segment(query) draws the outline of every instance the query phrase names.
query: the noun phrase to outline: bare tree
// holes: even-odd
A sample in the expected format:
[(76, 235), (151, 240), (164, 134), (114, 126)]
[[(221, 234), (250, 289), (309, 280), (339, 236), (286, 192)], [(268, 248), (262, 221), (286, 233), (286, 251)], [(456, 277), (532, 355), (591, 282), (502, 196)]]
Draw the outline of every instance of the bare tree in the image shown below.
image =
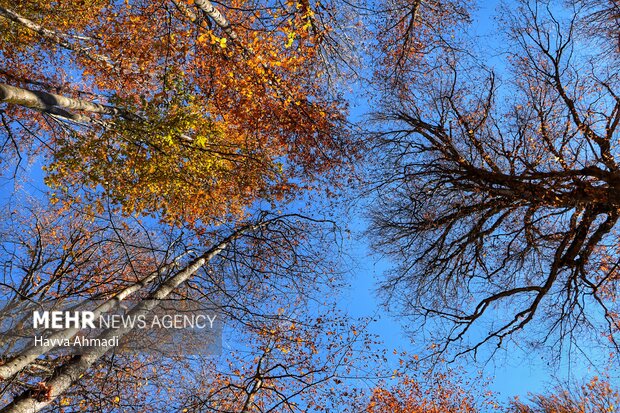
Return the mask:
[(584, 34), (599, 40), (599, 44), (604, 51), (616, 56), (620, 55), (620, 3), (616, 0), (572, 0), (575, 7), (582, 8), (583, 17), (581, 21)]
[(436, 68), (422, 77), (408, 79), (410, 93), (385, 107), (385, 114), (378, 117), (386, 132), (379, 134), (376, 148), (384, 167), (376, 179), (377, 196), (371, 231), (376, 248), (395, 257), (400, 263), (381, 286), (385, 299), (409, 316), (443, 329), (431, 346), (435, 355), (453, 347), (457, 354), (476, 352), (485, 344), (498, 346), (536, 321), (538, 336), (519, 337), (534, 342), (572, 338), (584, 331), (601, 332), (618, 351), (617, 283), (619, 258), (615, 236), (620, 204), (617, 157), (617, 127), (620, 122), (619, 78), (609, 60), (585, 54), (575, 28), (579, 14), (571, 14), (568, 19), (557, 17), (553, 6), (542, 2), (522, 1), (513, 10), (503, 10), (509, 68), (505, 80), (498, 80), (492, 70), (464, 54), (449, 50), (441, 54)]
[[(337, 284), (338, 276), (329, 260), (338, 249), (338, 236), (332, 223), (296, 215), (280, 216), (260, 215), (256, 220), (229, 230), (219, 229), (203, 235), (206, 240), (180, 237), (167, 250), (156, 248), (170, 236), (141, 235), (148, 241), (140, 243), (139, 232), (117, 219), (88, 221), (73, 213), (57, 218), (54, 209), (32, 219), (33, 231), (21, 236), (26, 220), (18, 218), (13, 232), (10, 225), (4, 229), (6, 257), (15, 265), (5, 275), (5, 281), (24, 280), (18, 292), (5, 283), (4, 295), (10, 303), (31, 302), (40, 295), (48, 299), (99, 299), (102, 303), (94, 310), (97, 314), (107, 312), (127, 300), (133, 314), (147, 314), (161, 300), (197, 301), (216, 308), (231, 330), (227, 339), (238, 341), (239, 349), (252, 345), (241, 353), (243, 363), (252, 363), (255, 355), (270, 347), (269, 366), (261, 394), (247, 399), (247, 405), (273, 403), (277, 406), (291, 405), (307, 391), (317, 397), (316, 389), (325, 387), (327, 381), (336, 377), (345, 357), (351, 358), (351, 344), (364, 336), (353, 335), (347, 320), (330, 314), (304, 315), (307, 308)], [(231, 354), (190, 363), (184, 356), (169, 360), (114, 353), (110, 347), (100, 346), (74, 357), (52, 353), (57, 343), (29, 347), (7, 353), (0, 369), (3, 379), (2, 396), (9, 402), (2, 411), (29, 411), (70, 406), (114, 410), (123, 399), (123, 406), (138, 409), (155, 409), (166, 411), (170, 404), (152, 400), (163, 394), (173, 394), (175, 377), (180, 374), (196, 378), (184, 388), (188, 405), (209, 406), (220, 402), (237, 406), (240, 387), (230, 394), (225, 390), (229, 385), (223, 378), (234, 375), (239, 383), (250, 383), (255, 369), (230, 371)], [(50, 337), (71, 339), (79, 332), (78, 328), (55, 331)], [(76, 240), (64, 255), (55, 244), (66, 238)], [(102, 333), (99, 338), (129, 334), (128, 329), (112, 329)], [(342, 332), (338, 337), (351, 335), (351, 341), (331, 340), (331, 335), (322, 336), (328, 330)], [(213, 392), (197, 399), (191, 394), (202, 394), (207, 389)], [(151, 382), (147, 388), (139, 387), (143, 382)], [(203, 370), (200, 375), (192, 371), (198, 367)], [(182, 230), (172, 229), (174, 235)]]

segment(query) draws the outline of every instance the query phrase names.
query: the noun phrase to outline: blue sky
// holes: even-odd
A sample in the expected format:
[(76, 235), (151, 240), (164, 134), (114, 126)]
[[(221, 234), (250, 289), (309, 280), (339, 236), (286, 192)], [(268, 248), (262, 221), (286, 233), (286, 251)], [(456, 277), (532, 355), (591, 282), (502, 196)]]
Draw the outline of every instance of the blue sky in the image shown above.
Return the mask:
[[(605, 354), (588, 346), (586, 342), (583, 348), (567, 347), (559, 360), (553, 360), (544, 352), (518, 348), (511, 346), (508, 351), (502, 350), (496, 353), (492, 359), (476, 363), (463, 359), (458, 361), (472, 378), (482, 371), (484, 377), (491, 380), (490, 389), (495, 392), (500, 401), (506, 401), (516, 397), (523, 399), (530, 393), (544, 393), (566, 383), (581, 384), (594, 376), (599, 376), (610, 373), (612, 381), (620, 378), (619, 372), (606, 370)], [(410, 354), (416, 354), (416, 348), (425, 346), (423, 342), (412, 343), (403, 328), (403, 321), (398, 316), (385, 312), (376, 293), (377, 283), (391, 266), (390, 260), (372, 253), (363, 234), (366, 223), (363, 216), (363, 207), (353, 213), (354, 219), (350, 224), (351, 228), (357, 235), (348, 240), (344, 248), (351, 257), (351, 287), (342, 293), (341, 308), (348, 310), (353, 317), (374, 317), (378, 320), (369, 326), (370, 332), (378, 335), (391, 354), (391, 350), (406, 351)], [(478, 44), (479, 50), (487, 51), (485, 64), (490, 64), (500, 76), (505, 68), (505, 63), (501, 54), (497, 53), (503, 39), (498, 29), (495, 19), (500, 2), (496, 0), (485, 0), (478, 3), (479, 8), (473, 12), (472, 31), (479, 39)], [(364, 119), (369, 110), (369, 104), (360, 87), (354, 87), (348, 97), (352, 109), (351, 118), (354, 122)], [(398, 361), (395, 356), (390, 358), (390, 368), (398, 368)]]
[[(368, 329), (382, 340), (389, 356), (393, 350), (403, 350), (415, 355), (418, 348), (425, 346), (421, 340), (412, 344), (410, 338), (405, 334), (401, 319), (386, 312), (381, 306), (376, 294), (377, 283), (391, 264), (388, 259), (372, 254), (363, 233), (366, 223), (363, 216), (363, 207), (351, 212), (353, 221), (348, 224), (353, 232), (351, 237), (344, 240), (343, 250), (350, 256), (345, 264), (349, 265), (350, 287), (344, 290), (339, 301), (342, 309), (347, 310), (353, 317), (374, 317), (378, 320), (370, 325)], [(467, 371), (474, 377), (481, 368), (486, 377), (492, 378), (491, 389), (497, 392), (500, 400), (507, 400), (516, 396), (526, 397), (528, 392), (544, 392), (557, 383), (569, 380), (585, 380), (594, 375), (599, 375), (604, 372), (588, 365), (578, 350), (569, 349), (562, 360), (556, 364), (547, 359), (545, 354), (511, 348), (509, 352), (499, 351), (492, 360), (484, 364), (467, 364), (467, 360), (460, 360)], [(493, 49), (493, 40), (498, 38), (494, 19), (498, 1), (480, 1), (480, 8), (475, 12), (472, 28), (481, 40), (480, 47)], [(352, 105), (351, 121), (364, 120), (364, 116), (369, 110), (369, 106), (361, 88), (355, 88), (349, 95)], [(40, 164), (34, 164), (28, 177), (36, 183), (27, 183), (24, 192), (33, 192), (42, 187), (41, 183)], [(0, 181), (0, 196), (4, 202), (8, 194), (13, 193), (13, 180)], [(493, 56), (491, 60), (501, 74), (502, 62), (501, 56)], [(586, 355), (595, 359), (602, 355), (595, 350)], [(399, 367), (395, 356), (388, 359), (394, 368)], [(572, 353), (573, 358), (567, 357), (568, 352)]]

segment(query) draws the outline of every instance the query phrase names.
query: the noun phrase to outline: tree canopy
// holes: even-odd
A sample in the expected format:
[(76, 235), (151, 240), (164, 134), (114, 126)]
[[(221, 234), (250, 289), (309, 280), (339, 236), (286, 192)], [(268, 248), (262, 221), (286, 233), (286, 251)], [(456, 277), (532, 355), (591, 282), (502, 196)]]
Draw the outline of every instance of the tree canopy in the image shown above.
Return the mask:
[[(98, 300), (97, 315), (124, 305), (133, 305), (130, 315), (147, 313), (164, 300), (207, 302), (216, 306), (230, 329), (224, 339), (239, 342), (238, 350), (193, 361), (182, 358), (163, 359), (117, 354), (108, 346), (95, 347), (79, 355), (58, 355), (53, 346), (19, 345), (11, 338), (5, 340), (0, 375), (6, 384), (2, 389), (3, 412), (37, 411), (43, 409), (79, 410), (240, 411), (296, 409), (302, 400), (331, 404), (329, 388), (318, 397), (317, 391), (351, 366), (345, 361), (355, 348), (367, 345), (347, 320), (336, 312), (310, 311), (313, 302), (341, 282), (333, 264), (340, 240), (332, 221), (281, 211), (310, 190), (329, 192), (338, 187), (347, 164), (356, 157), (346, 116), (346, 103), (330, 85), (340, 43), (331, 34), (342, 18), (333, 4), (303, 1), (214, 3), (207, 1), (0, 2), (0, 91), (3, 176), (18, 185), (39, 185), (32, 195), (17, 191), (3, 205), (2, 258), (6, 270), (2, 287), (5, 317), (28, 311), (37, 301)], [(78, 328), (49, 333), (59, 339), (75, 337)], [(100, 337), (127, 335), (127, 329), (104, 331)], [(188, 379), (184, 388), (173, 388), (182, 377)], [(43, 185), (36, 183), (41, 177), (33, 165), (42, 167)]]
[(618, 95), (617, 50), (610, 46), (609, 31), (596, 30), (609, 23), (595, 3), (567, 5), (546, 2), (522, 1), (502, 9), (503, 44), (497, 45), (506, 56), (503, 69), (496, 69), (497, 62), (480, 60), (494, 51), (471, 49), (471, 40), (461, 35), (420, 56), (423, 71), (413, 71), (400, 81), (404, 93), (387, 95), (378, 120), (386, 125), (376, 139), (376, 152), (386, 166), (376, 175), (374, 183), (378, 193), (371, 231), (377, 249), (398, 258), (400, 263), (382, 285), (386, 300), (416, 319), (441, 328), (435, 340), (437, 354), (456, 349), (454, 354), (477, 353), (480, 348), (502, 348), (508, 339), (533, 343), (547, 342), (552, 347), (587, 333), (618, 349), (618, 255), (616, 237), (618, 215), (617, 184), (617, 127), (620, 120), (620, 102)]
[[(483, 385), (476, 391), (452, 369), (432, 370), (463, 355), (491, 357), (496, 350), (527, 346), (560, 356), (565, 344), (598, 345), (605, 357), (620, 357), (619, 263), (620, 171), (618, 164), (620, 17), (616, 0), (524, 0), (498, 5), (499, 34), (485, 35), (477, 14), (484, 3), (467, 0), (382, 0), (353, 3), (343, 0), (92, 0), (43, 2), (0, 0), (0, 163), (3, 194), (0, 198), (1, 325), (11, 327), (0, 336), (0, 412), (70, 411), (295, 412), (309, 411), (438, 412), (506, 411), (524, 413), (613, 411), (619, 396), (606, 381), (595, 380), (572, 393), (563, 390), (501, 407)], [(165, 302), (209, 304), (224, 320), (222, 354), (178, 355), (117, 352), (108, 343), (75, 354), (61, 352), (58, 344), (37, 345), (28, 339), (30, 313), (43, 304), (91, 306), (95, 316), (122, 309), (130, 315), (152, 314)], [(351, 320), (338, 295), (352, 279), (346, 248), (362, 246), (368, 237), (372, 252), (389, 259), (390, 269), (381, 275), (379, 292), (387, 309), (403, 315), (414, 340), (422, 338), (423, 351), (392, 370), (381, 341), (367, 331), (370, 319)], [(81, 336), (80, 327), (46, 330), (47, 337), (62, 340)], [(98, 338), (130, 337), (133, 329), (125, 326), (98, 332)], [(418, 361), (431, 361), (431, 375), (421, 380), (418, 369), (429, 367)]]

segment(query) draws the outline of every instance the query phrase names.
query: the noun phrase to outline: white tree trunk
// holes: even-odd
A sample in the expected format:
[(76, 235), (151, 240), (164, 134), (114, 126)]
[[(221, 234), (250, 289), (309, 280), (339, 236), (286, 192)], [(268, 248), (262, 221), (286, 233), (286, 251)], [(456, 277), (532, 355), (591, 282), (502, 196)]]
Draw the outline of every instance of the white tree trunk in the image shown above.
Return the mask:
[[(73, 358), (68, 362), (58, 368), (50, 380), (45, 383), (46, 388), (49, 389), (49, 397), (37, 397), (30, 391), (26, 391), (17, 397), (8, 405), (3, 408), (0, 413), (32, 413), (37, 412), (52, 403), (55, 398), (62, 394), (74, 383), (79, 380), (94, 363), (113, 347), (109, 346), (101, 346), (93, 348), (84, 354)], [(257, 229), (271, 222), (266, 221), (261, 223), (239, 229), (196, 259), (191, 262), (185, 267), (161, 285), (143, 301), (136, 305), (128, 315), (135, 316), (148, 313), (157, 306), (159, 302), (167, 297), (174, 289), (187, 280), (204, 265), (224, 250), (230, 242), (249, 231)], [(121, 338), (132, 329), (131, 328), (110, 329), (96, 337), (105, 341), (116, 337)]]
[(15, 104), (42, 111), (52, 113), (57, 109), (64, 110), (78, 110), (93, 113), (113, 115), (123, 115), (124, 113), (119, 109), (109, 106), (91, 102), (85, 100), (66, 97), (61, 95), (39, 91), (34, 91), (5, 84), (0, 84), (0, 101), (11, 104)]
[(231, 40), (236, 41), (239, 39), (236, 33), (232, 28), (229, 22), (209, 0), (195, 0), (194, 4), (203, 11), (229, 36)]
[[(16, 374), (31, 363), (35, 361), (38, 357), (42, 356), (57, 346), (53, 344), (39, 346), (31, 345), (18, 354), (12, 357), (0, 366), (0, 380), (6, 380)], [(132, 294), (138, 291), (175, 266), (178, 261), (182, 256), (175, 259), (171, 264), (163, 266), (158, 270), (153, 272), (146, 277), (124, 289), (105, 302), (98, 306), (92, 311), (96, 319), (102, 314), (114, 309), (119, 306), (122, 301)], [(81, 330), (78, 328), (69, 328), (55, 332), (49, 336), (48, 343), (57, 343), (65, 339), (71, 339)]]
[(108, 57), (98, 54), (93, 53), (83, 48), (68, 42), (67, 39), (72, 38), (83, 40), (88, 39), (82, 36), (72, 36), (50, 30), (45, 28), (40, 25), (9, 9), (0, 6), (0, 16), (19, 24), (37, 33), (44, 38), (49, 40), (69, 50), (71, 50), (83, 55), (93, 60), (105, 63), (107, 66), (112, 67), (113, 63)]

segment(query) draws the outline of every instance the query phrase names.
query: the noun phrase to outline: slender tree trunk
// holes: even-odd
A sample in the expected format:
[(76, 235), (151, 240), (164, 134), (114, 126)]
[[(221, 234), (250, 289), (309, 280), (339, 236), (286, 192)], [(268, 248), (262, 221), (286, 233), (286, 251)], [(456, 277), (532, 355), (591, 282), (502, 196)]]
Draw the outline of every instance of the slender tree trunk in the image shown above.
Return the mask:
[[(51, 379), (44, 384), (47, 394), (42, 397), (31, 390), (27, 390), (17, 397), (8, 405), (3, 408), (0, 413), (34, 413), (51, 404), (53, 400), (66, 391), (71, 385), (79, 380), (94, 363), (112, 348), (111, 346), (101, 346), (93, 348), (84, 354), (75, 357), (57, 369)], [(196, 273), (200, 268), (219, 254), (235, 239), (249, 231), (257, 229), (271, 221), (266, 221), (261, 223), (245, 227), (238, 230), (194, 260), (161, 285), (143, 301), (136, 305), (128, 315), (133, 316), (147, 314), (151, 311), (177, 287)], [(109, 340), (115, 337), (121, 338), (133, 329), (129, 328), (111, 329), (96, 337), (102, 340)]]
[[(158, 270), (153, 272), (146, 277), (124, 289), (108, 300), (97, 307), (92, 311), (96, 319), (102, 314), (114, 309), (125, 299), (132, 294), (138, 291), (174, 267), (178, 261), (182, 256), (178, 256), (171, 264), (164, 266)], [(0, 380), (5, 380), (11, 377), (43, 355), (55, 348), (54, 344), (37, 346), (31, 345), (18, 354), (14, 356), (0, 366)], [(65, 339), (72, 339), (80, 330), (80, 328), (68, 328), (55, 332), (48, 337), (50, 343), (57, 343)]]
[[(92, 113), (119, 116), (125, 119), (133, 121), (144, 121), (140, 116), (123, 109), (107, 105), (104, 105), (80, 99), (72, 98), (56, 94), (40, 91), (35, 91), (0, 83), (0, 102), (5, 102), (9, 104), (14, 104), (33, 109), (80, 123), (92, 123), (94, 120), (87, 116), (71, 112), (67, 109), (77, 110)], [(180, 134), (181, 140), (190, 143), (195, 140), (187, 134)], [(99, 120), (98, 123), (104, 126), (109, 126), (111, 122)]]
[(195, 0), (195, 4), (198, 8), (206, 13), (233, 41), (237, 41), (238, 37), (236, 33), (232, 28), (229, 22), (221, 12), (208, 0)]
[(254, 400), (257, 394), (260, 390), (262, 388), (263, 382), (261, 378), (257, 378), (255, 383), (253, 384), (252, 388), (248, 393), (247, 397), (242, 408), (241, 413), (249, 413), (252, 406), (254, 402)]
[(19, 24), (35, 32), (44, 38), (49, 40), (57, 44), (66, 49), (74, 51), (96, 61), (102, 62), (111, 67), (113, 66), (113, 62), (107, 57), (96, 53), (92, 53), (86, 49), (73, 44), (67, 41), (68, 38), (73, 38), (81, 40), (85, 40), (89, 39), (82, 36), (73, 36), (60, 33), (45, 28), (40, 25), (9, 9), (0, 6), (0, 16)]

